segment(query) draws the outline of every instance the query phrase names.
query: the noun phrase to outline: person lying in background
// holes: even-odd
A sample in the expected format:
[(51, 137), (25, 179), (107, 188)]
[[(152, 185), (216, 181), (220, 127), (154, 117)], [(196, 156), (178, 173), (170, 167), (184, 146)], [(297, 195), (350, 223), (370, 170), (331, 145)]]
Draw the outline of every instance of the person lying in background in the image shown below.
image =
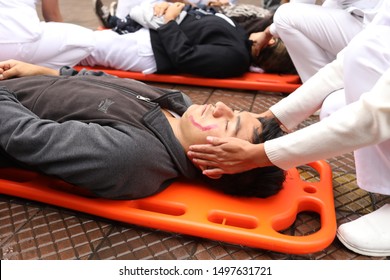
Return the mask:
[[(259, 72), (286, 74), (296, 74), (295, 68), (281, 40), (272, 38), (265, 44), (258, 44), (263, 41), (263, 32), (266, 27), (272, 23), (272, 14), (265, 9), (251, 5), (229, 5), (197, 7), (180, 3), (171, 3), (164, 1), (156, 3), (145, 2), (140, 5), (132, 7), (125, 19), (120, 19), (114, 15), (114, 11), (107, 13), (107, 8), (98, 0), (96, 2), (95, 11), (103, 25), (124, 36), (136, 37), (135, 32), (150, 32), (152, 48), (158, 65), (160, 61), (170, 62), (170, 69), (156, 71), (162, 73), (167, 71), (175, 73), (179, 72), (212, 77), (224, 77), (239, 76), (251, 70)], [(113, 40), (118, 41), (113, 45), (117, 46), (125, 38), (115, 38), (112, 34)], [(88, 59), (86, 65), (99, 64), (99, 61), (94, 62)], [(246, 44), (248, 47), (246, 56), (243, 48)], [(114, 46), (107, 46), (106, 49), (115, 48)], [(231, 69), (235, 69), (234, 75)], [(117, 68), (116, 64), (111, 67)], [(168, 67), (167, 62), (164, 67)], [(211, 70), (213, 74), (208, 74)]]

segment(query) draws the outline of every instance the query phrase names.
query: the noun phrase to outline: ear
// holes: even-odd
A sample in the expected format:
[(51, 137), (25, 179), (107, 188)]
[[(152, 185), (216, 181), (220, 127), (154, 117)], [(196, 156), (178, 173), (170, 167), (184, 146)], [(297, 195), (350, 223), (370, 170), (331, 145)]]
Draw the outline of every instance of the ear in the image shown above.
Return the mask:
[(269, 46), (271, 46), (275, 44), (276, 42), (277, 41), (273, 38), (271, 38), (268, 43)]

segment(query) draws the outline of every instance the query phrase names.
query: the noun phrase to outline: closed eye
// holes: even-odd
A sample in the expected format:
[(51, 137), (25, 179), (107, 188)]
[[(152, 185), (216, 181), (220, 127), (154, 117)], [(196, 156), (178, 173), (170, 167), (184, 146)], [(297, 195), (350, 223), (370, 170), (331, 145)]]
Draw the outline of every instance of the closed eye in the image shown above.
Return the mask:
[[(230, 108), (233, 112), (233, 113), (237, 114), (236, 123), (233, 136), (237, 136), (239, 131), (241, 128), (241, 117), (238, 115), (241, 113), (245, 110), (241, 109), (235, 109), (231, 107)], [(227, 120), (226, 123), (225, 127), (225, 131), (227, 131), (229, 126), (229, 120)]]
[(237, 136), (239, 131), (241, 127), (241, 118), (240, 114), (237, 118), (237, 119), (235, 130), (235, 134), (233, 135)]
[[(236, 136), (237, 136), (239, 131), (241, 128), (241, 117), (239, 114), (236, 119), (234, 131), (233, 135)], [(228, 119), (226, 122), (225, 131), (228, 131), (228, 129), (230, 121)]]

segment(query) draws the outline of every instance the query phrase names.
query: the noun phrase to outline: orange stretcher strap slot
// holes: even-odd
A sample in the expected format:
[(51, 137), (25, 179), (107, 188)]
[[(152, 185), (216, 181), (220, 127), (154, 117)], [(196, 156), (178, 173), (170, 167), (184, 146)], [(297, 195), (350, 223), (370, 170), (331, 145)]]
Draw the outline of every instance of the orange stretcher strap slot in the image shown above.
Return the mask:
[[(319, 251), (329, 246), (335, 237), (336, 229), (336, 221), (333, 196), (331, 169), (325, 161), (320, 161), (309, 164), (320, 174), (320, 180), (315, 182), (307, 182), (302, 180), (297, 169), (289, 170), (283, 190), (276, 195), (267, 199), (253, 198), (239, 198), (226, 195), (201, 185), (179, 180), (162, 192), (153, 196), (136, 200), (112, 200), (86, 197), (59, 190), (56, 186), (59, 185), (63, 187), (67, 184), (60, 180), (29, 171), (17, 169), (0, 169), (0, 193), (54, 205), (126, 223), (131, 224), (210, 239), (235, 244), (292, 254), (306, 254)], [(298, 213), (307, 211), (317, 213), (320, 218), (321, 226), (319, 230), (309, 235), (301, 236), (293, 236), (280, 233), (293, 224)]]
[(201, 86), (223, 88), (250, 90), (256, 90), (272, 92), (276, 92), (291, 93), (301, 85), (300, 77), (296, 75), (284, 75), (278, 74), (258, 73), (248, 72), (239, 77), (227, 78), (208, 78), (190, 75), (182, 74), (144, 74), (140, 72), (135, 72), (118, 70), (101, 67), (86, 67), (76, 66), (75, 69), (80, 70), (84, 68), (97, 71), (102, 71), (115, 76), (123, 78), (128, 78), (146, 82), (151, 82), (168, 83)]

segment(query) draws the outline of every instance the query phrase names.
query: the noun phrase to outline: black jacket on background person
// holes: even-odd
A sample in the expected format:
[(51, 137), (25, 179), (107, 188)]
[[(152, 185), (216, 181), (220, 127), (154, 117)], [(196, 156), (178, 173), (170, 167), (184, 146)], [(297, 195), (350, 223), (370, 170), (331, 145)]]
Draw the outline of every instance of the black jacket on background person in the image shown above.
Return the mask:
[(157, 63), (157, 73), (184, 73), (211, 77), (222, 78), (240, 76), (249, 70), (251, 62), (251, 43), (244, 29), (232, 21), (217, 15), (210, 15), (199, 17), (188, 14), (179, 26), (175, 21), (171, 21), (156, 30), (150, 30), (151, 41), (155, 58)]

